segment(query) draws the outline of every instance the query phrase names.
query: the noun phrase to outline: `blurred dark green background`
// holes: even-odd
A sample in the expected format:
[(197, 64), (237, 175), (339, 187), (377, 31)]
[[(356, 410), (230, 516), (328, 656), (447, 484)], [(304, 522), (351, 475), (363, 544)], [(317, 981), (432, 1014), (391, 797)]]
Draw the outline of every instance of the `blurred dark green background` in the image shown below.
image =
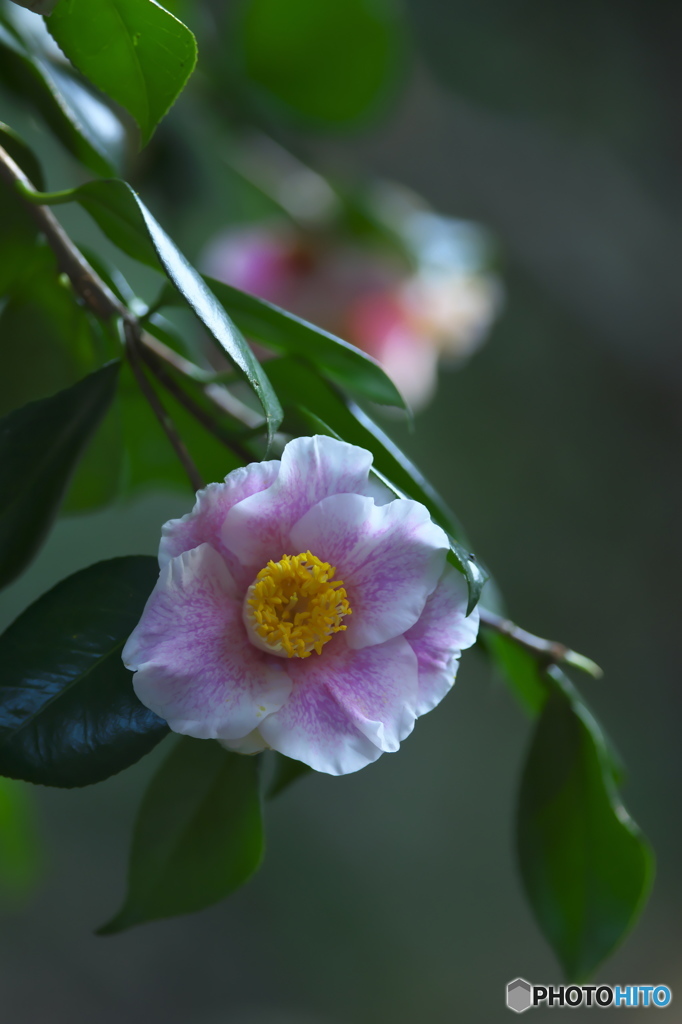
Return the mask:
[[(682, 770), (679, 673), (680, 483), (679, 469), (682, 297), (680, 282), (681, 6), (604, 0), (594, 3), (415, 0), (401, 9), (377, 0), (260, 3), (173, 6), (199, 34), (207, 55), (196, 81), (130, 173), (174, 238), (194, 257), (219, 225), (249, 220), (263, 203), (217, 160), (229, 143), (228, 125), (257, 122), (325, 172), (353, 181), (373, 174), (409, 184), (444, 213), (478, 220), (496, 235), (507, 305), (487, 345), (462, 371), (442, 374), (437, 401), (418, 418), (416, 433), (386, 422), (466, 523), (474, 548), (492, 567), (514, 619), (536, 633), (562, 640), (603, 665), (605, 680), (581, 684), (629, 768), (624, 800), (656, 848), (660, 867), (651, 903), (629, 941), (596, 975), (604, 984), (666, 984), (682, 994), (682, 832), (678, 810)], [(0, 934), (0, 1018), (9, 1024), (109, 1022), (184, 1024), (394, 1024), (503, 1021), (505, 983), (519, 975), (535, 983), (560, 983), (559, 970), (528, 911), (514, 866), (513, 809), (530, 726), (501, 682), (475, 652), (469, 652), (452, 695), (420, 724), (400, 752), (349, 778), (307, 778), (268, 809), (268, 856), (262, 872), (229, 902), (203, 914), (100, 940), (91, 935), (121, 900), (130, 826), (141, 789), (161, 751), (120, 777), (84, 792), (33, 790), (44, 859), (42, 882), (23, 906), (5, 905)], [(156, 494), (89, 518), (63, 520), (29, 573), (0, 597), (2, 625), (59, 578), (102, 557), (156, 551), (161, 522), (189, 510), (188, 496)], [(74, 169), (21, 109), (9, 101), (0, 116), (30, 134), (48, 161), (50, 188), (73, 184)], [(212, 146), (213, 171), (206, 176), (196, 151)], [(91, 228), (65, 211), (73, 231), (83, 240)], [(667, 1020), (682, 1019), (673, 1001)], [(363, 31), (347, 30), (356, 16)]]

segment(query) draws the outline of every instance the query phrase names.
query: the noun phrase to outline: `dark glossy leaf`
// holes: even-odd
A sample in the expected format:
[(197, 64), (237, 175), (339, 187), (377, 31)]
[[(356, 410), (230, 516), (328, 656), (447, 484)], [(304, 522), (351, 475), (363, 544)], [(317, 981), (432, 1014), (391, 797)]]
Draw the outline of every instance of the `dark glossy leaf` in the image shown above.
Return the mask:
[(15, 410), (0, 420), (0, 586), (5, 586), (21, 572), (37, 552), (56, 514), (77, 463), (114, 397), (119, 366), (116, 362), (106, 365), (69, 388)]
[(0, 777), (0, 907), (16, 907), (32, 892), (38, 879), (41, 863), (40, 849), (31, 797), (28, 788), (17, 782)]
[(159, 574), (156, 559), (149, 556), (130, 556), (97, 563), (63, 580), (31, 606), (0, 636), (0, 774), (45, 785), (67, 787), (90, 785), (123, 770), (141, 758), (168, 733), (168, 725), (140, 703), (132, 689), (132, 675), (121, 662), (122, 647), (138, 621)]
[(389, 0), (329, 0), (322, 4), (314, 0), (290, 0), (285, 4), (275, 0), (247, 0), (240, 7), (235, 26), (231, 31), (235, 44), (235, 59), (241, 62), (245, 76), (253, 85), (255, 94), (274, 105), (278, 113), (286, 112), (321, 124), (342, 125), (360, 118), (376, 107), (394, 82), (400, 61), (402, 45), (396, 6)]
[(0, 80), (33, 105), (65, 147), (94, 173), (106, 175), (116, 173), (122, 165), (125, 149), (125, 134), (122, 124), (110, 108), (62, 65), (46, 56), (33, 53), (26, 47), (11, 26), (0, 18)]
[(297, 422), (296, 429), (305, 430), (306, 422), (313, 433), (329, 433), (343, 440), (367, 449), (374, 454), (374, 467), (381, 479), (398, 495), (409, 497), (425, 505), (435, 522), (442, 526), (451, 538), (450, 562), (467, 578), (469, 594), (468, 615), (476, 605), (486, 578), (479, 565), (454, 537), (462, 537), (462, 531), (456, 518), (434, 489), (411, 462), (371, 419), (368, 415), (352, 402), (347, 402), (303, 360), (287, 357), (268, 362), (268, 373), (288, 412), (293, 414)]
[(653, 878), (653, 855), (643, 836), (622, 805), (614, 783), (610, 754), (598, 725), (581, 702), (573, 700), (561, 686), (554, 686), (539, 720), (524, 771), (518, 814), (518, 844), (520, 867), (525, 889), (540, 927), (553, 948), (571, 982), (584, 982), (606, 956), (610, 955), (632, 927), (647, 898)]
[(181, 737), (154, 777), (143, 799), (134, 831), (126, 902), (115, 918), (99, 930), (99, 934), (111, 934), (144, 922), (200, 910), (224, 898), (244, 883), (260, 864), (263, 853), (263, 835), (258, 788), (258, 760), (254, 758), (226, 751), (215, 741)]
[(281, 406), (266, 374), (242, 335), (197, 271), (189, 263), (127, 183), (117, 180), (92, 183), (60, 193), (31, 193), (34, 201), (50, 204), (78, 201), (88, 210), (106, 235), (124, 251), (145, 263), (152, 262), (162, 269), (182, 299), (191, 309), (203, 325), (223, 356), (227, 356), (254, 391), (265, 413), (270, 440), (274, 435), (282, 419)]
[(248, 294), (215, 279), (206, 277), (205, 281), (244, 334), (283, 354), (305, 357), (324, 375), (351, 393), (378, 403), (404, 408), (404, 401), (395, 385), (376, 361), (350, 344), (264, 300)]
[(197, 50), (195, 37), (185, 25), (153, 0), (60, 0), (47, 22), (49, 30), (63, 51), (77, 68), (95, 85), (130, 112), (140, 127), (143, 145), (149, 140), (156, 126), (173, 104), (184, 87), (196, 64)]
[(266, 795), (271, 799), (280, 794), (299, 778), (310, 773), (313, 769), (308, 765), (300, 761), (295, 760), (276, 752), (274, 756), (275, 762), (273, 777)]

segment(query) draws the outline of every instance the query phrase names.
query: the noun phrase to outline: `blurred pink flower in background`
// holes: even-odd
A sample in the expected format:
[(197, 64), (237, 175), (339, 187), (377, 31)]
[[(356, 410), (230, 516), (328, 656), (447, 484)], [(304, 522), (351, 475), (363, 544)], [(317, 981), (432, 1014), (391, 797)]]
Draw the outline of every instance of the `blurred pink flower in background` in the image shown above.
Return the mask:
[(480, 268), (475, 251), (475, 226), (415, 210), (399, 227), (414, 256), (414, 268), (377, 246), (336, 240), (333, 236), (302, 232), (288, 225), (268, 224), (224, 231), (207, 248), (203, 261), (209, 275), (276, 304), (351, 343), (377, 359), (414, 409), (422, 408), (435, 393), (439, 359), (444, 358), (451, 363), (465, 359), (482, 344), (500, 308), (501, 287), (497, 279)]

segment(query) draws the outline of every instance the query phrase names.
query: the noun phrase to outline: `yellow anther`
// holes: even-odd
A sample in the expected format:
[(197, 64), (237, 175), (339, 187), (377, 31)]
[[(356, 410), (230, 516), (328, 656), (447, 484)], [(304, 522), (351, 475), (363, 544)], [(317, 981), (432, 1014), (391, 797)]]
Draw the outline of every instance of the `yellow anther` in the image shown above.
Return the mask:
[(280, 656), (306, 658), (314, 651), (318, 654), (335, 633), (347, 629), (341, 620), (352, 612), (341, 580), (334, 580), (335, 568), (308, 552), (295, 555), (284, 555), (278, 562), (270, 561), (259, 573), (247, 592), (244, 603), (244, 618), (251, 640), (261, 649)]

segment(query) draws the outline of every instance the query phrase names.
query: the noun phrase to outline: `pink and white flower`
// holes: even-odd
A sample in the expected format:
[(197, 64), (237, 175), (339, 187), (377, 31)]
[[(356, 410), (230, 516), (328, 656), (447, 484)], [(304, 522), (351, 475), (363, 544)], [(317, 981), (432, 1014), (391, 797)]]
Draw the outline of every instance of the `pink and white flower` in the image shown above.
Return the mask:
[(227, 748), (249, 754), (270, 747), (317, 770), (337, 775), (355, 771), (397, 747), (412, 731), (416, 718), (436, 706), (453, 685), (460, 652), (476, 641), (478, 611), (466, 617), (467, 596), (465, 579), (446, 563), (448, 539), (419, 502), (397, 498), (369, 476), (373, 456), (364, 449), (321, 436), (290, 441), (279, 460), (251, 464), (200, 491), (192, 513), (164, 525), (159, 554), (160, 578), (122, 654), (125, 665), (135, 672), (133, 684), (138, 697), (179, 733), (218, 740)]

